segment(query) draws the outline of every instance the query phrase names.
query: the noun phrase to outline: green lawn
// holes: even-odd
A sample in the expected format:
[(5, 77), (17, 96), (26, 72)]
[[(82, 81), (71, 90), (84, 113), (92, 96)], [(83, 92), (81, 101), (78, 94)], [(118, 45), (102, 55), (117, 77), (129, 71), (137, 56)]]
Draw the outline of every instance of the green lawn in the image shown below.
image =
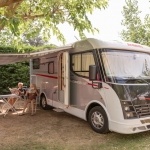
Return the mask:
[(22, 116), (12, 115), (11, 112), (4, 118), (0, 116), (1, 123), (0, 124), (0, 150), (150, 150), (150, 131), (136, 134), (129, 135), (125, 135), (116, 133), (100, 134), (95, 133), (85, 121), (68, 114), (51, 111), (38, 110), (36, 116), (30, 116), (29, 114)]

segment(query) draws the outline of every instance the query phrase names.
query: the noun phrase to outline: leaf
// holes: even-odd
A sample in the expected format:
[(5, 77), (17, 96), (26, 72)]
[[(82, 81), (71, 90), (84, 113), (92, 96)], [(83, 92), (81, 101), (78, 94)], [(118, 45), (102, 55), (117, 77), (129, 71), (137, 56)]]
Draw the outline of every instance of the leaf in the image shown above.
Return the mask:
[(124, 27), (124, 29), (121, 34), (122, 38), (126, 41), (131, 41), (137, 43), (148, 45), (150, 46), (150, 19), (149, 14), (146, 15), (144, 19), (144, 23), (141, 19), (140, 16), (141, 11), (139, 11), (138, 4), (138, 0), (126, 0), (126, 4), (123, 8), (123, 12), (124, 19), (122, 20), (122, 24)]
[[(96, 9), (102, 9), (107, 7), (108, 1), (106, 0), (35, 0), (25, 0), (20, 2), (20, 4), (14, 3), (11, 1), (10, 5), (1, 8), (0, 11), (0, 16), (4, 17), (3, 21), (0, 20), (0, 35), (4, 35), (1, 31), (7, 31), (5, 35), (5, 36), (0, 36), (0, 41), (3, 41), (6, 45), (10, 44), (23, 45), (25, 44), (22, 37), (26, 35), (27, 39), (34, 38), (37, 36), (43, 36), (43, 39), (47, 38), (48, 40), (48, 34), (50, 39), (54, 34), (58, 39), (64, 43), (65, 39), (65, 38), (62, 34), (60, 29), (56, 27), (58, 25), (62, 23), (69, 23), (81, 36), (82, 38), (86, 31), (93, 33), (96, 31), (89, 20), (87, 14), (92, 13)], [(43, 32), (43, 31), (48, 28), (49, 28), (48, 33)], [(14, 39), (18, 39), (17, 41)]]

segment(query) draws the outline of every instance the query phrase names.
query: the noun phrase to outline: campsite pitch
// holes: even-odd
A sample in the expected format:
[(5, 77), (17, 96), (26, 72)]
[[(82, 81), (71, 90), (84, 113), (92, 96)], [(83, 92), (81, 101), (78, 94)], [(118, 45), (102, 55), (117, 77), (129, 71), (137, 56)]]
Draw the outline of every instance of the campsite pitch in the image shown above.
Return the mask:
[(0, 130), (0, 150), (108, 150), (112, 149), (125, 150), (129, 149), (132, 150), (148, 150), (150, 146), (150, 132), (141, 133), (137, 134), (129, 135), (124, 135), (115, 133), (101, 134), (95, 133), (90, 127), (87, 122), (64, 112), (56, 112), (52, 110), (45, 111), (38, 108), (37, 114), (34, 116), (30, 116), (30, 113), (23, 116), (14, 115), (11, 111), (4, 119), (1, 115)]

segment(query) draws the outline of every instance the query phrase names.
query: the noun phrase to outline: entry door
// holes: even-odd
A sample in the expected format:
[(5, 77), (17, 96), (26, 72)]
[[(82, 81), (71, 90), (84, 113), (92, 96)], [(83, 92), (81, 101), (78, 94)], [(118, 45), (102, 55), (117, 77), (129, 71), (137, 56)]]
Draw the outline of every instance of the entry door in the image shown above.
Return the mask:
[(69, 65), (70, 67), (69, 62), (69, 53), (67, 52), (64, 52), (60, 53), (59, 57), (58, 61), (59, 59), (58, 66), (58, 100), (66, 105), (69, 105), (70, 91), (70, 76)]

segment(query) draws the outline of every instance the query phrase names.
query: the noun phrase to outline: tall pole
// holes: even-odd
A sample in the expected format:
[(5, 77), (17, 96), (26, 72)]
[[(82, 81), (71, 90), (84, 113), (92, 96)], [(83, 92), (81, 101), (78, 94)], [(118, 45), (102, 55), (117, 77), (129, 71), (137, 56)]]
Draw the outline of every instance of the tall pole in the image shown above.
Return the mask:
[(32, 79), (33, 69), (33, 63), (31, 58), (30, 61), (30, 85), (32, 83)]

